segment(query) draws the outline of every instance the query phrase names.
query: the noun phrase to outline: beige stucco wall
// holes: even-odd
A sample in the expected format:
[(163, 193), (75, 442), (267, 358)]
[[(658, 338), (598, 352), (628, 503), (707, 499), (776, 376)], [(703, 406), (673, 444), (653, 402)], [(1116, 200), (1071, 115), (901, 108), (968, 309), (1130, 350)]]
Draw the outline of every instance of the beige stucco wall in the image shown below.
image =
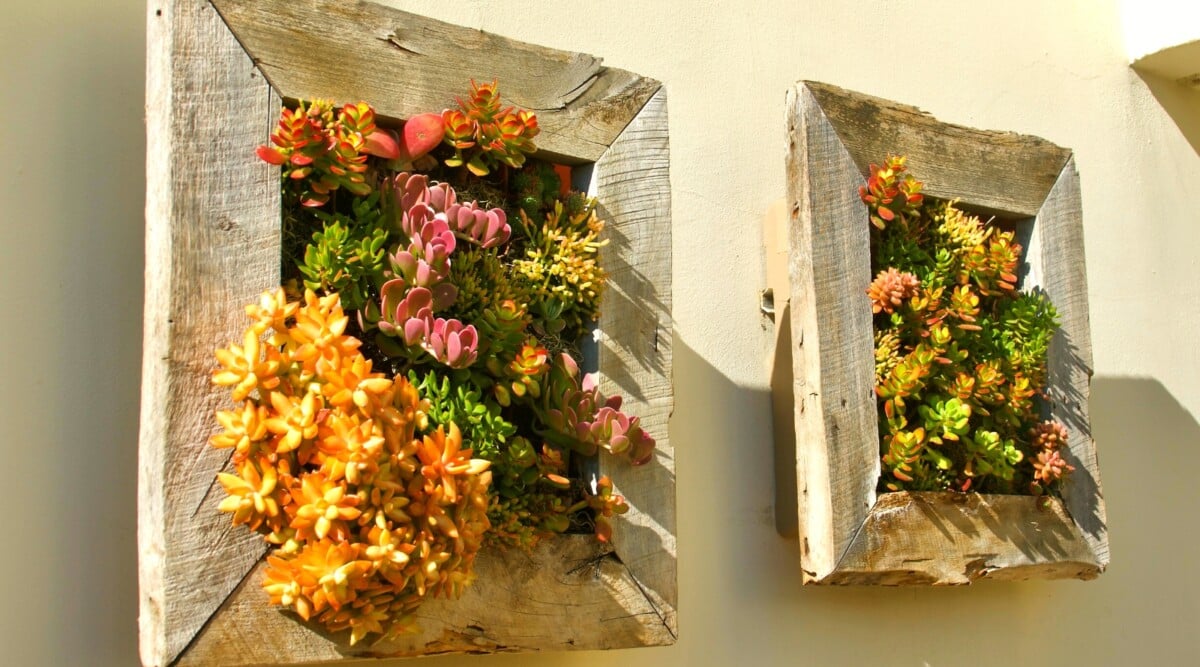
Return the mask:
[[(680, 640), (675, 647), (610, 653), (435, 658), (421, 665), (547, 666), (624, 665), (1078, 665), (1193, 664), (1200, 649), (1200, 542), (1193, 502), (1200, 463), (1200, 261), (1200, 93), (1129, 70), (1118, 0), (967, 2), (780, 0), (754, 2), (395, 0), (395, 5), (527, 41), (605, 56), (606, 63), (660, 79), (669, 92), (673, 200), (677, 408), (670, 429), (678, 455)], [(1096, 372), (1092, 408), (1109, 514), (1113, 560), (1110, 571), (1094, 582), (984, 584), (962, 589), (801, 589), (796, 546), (773, 529), (773, 481), (767, 362), (771, 334), (757, 307), (764, 274), (759, 224), (768, 205), (784, 195), (784, 90), (805, 77), (919, 105), (946, 121), (1034, 134), (1074, 149), (1082, 179)], [(0, 3), (0, 94), (7, 117), (0, 130), (4, 162), (0, 222), (0, 405), (4, 405), (0, 466), (0, 665), (136, 665), (135, 460), (141, 325), (144, 4), (136, 0)]]

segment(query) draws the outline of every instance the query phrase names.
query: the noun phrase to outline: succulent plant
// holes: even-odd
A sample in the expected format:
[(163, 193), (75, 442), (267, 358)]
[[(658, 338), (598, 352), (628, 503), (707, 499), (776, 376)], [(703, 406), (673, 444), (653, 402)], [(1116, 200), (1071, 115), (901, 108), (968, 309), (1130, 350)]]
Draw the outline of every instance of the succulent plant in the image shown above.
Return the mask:
[(561, 201), (556, 203), (554, 209), (540, 225), (521, 212), (521, 227), (526, 240), (525, 257), (513, 262), (514, 269), (523, 279), (535, 301), (542, 305), (537, 311), (547, 330), (556, 331), (568, 326), (575, 333), (581, 333), (585, 325), (597, 318), (600, 297), (607, 275), (597, 260), (597, 253), (608, 241), (598, 239), (604, 225), (596, 215), (595, 202), (591, 199), (583, 211), (569, 216)]
[(894, 268), (889, 268), (878, 274), (869, 287), (867, 292), (872, 304), (872, 312), (877, 313), (883, 312), (890, 314), (907, 299), (915, 295), (920, 283), (917, 277), (911, 273), (898, 271)]
[(425, 339), (421, 346), (440, 362), (452, 368), (465, 368), (476, 362), (478, 350), (478, 333), (474, 325), (465, 325), (460, 321), (455, 319), (435, 318), (427, 325)]
[(601, 476), (597, 482), (595, 493), (586, 493), (586, 505), (594, 511), (594, 531), (598, 541), (606, 543), (612, 540), (612, 526), (609, 520), (613, 516), (625, 513), (630, 509), (623, 496), (614, 493), (614, 487), (611, 479), (607, 476)]
[(524, 164), (526, 155), (535, 152), (536, 148), (532, 140), (540, 132), (536, 117), (532, 112), (502, 106), (496, 82), (481, 84), (471, 81), (471, 95), (466, 99), (458, 98), (458, 109), (444, 111), (442, 116), (445, 130), (444, 142), (455, 150), (455, 154), (444, 162), (449, 166), (456, 167), (465, 165), (474, 175), (485, 176), (500, 163), (517, 169)]
[(376, 131), (374, 110), (364, 103), (349, 104), (337, 109), (330, 101), (316, 100), (307, 103), (301, 102), (296, 109), (283, 108), (279, 122), (271, 138), (271, 145), (259, 146), (256, 155), (270, 164), (282, 166), (285, 182), (301, 182), (300, 202), (305, 206), (321, 206), (327, 202), (331, 193), (341, 188), (358, 195), (367, 195), (372, 189), (365, 176), (368, 154), (391, 159), (399, 154), (394, 138), (382, 131)]
[[(429, 404), (404, 377), (388, 378), (371, 370), (371, 363), (359, 353), (360, 342), (343, 334), (348, 321), (336, 294), (321, 297), (309, 290), (302, 304), (289, 304), (281, 291), (266, 294), (246, 311), (252, 322), (236, 356), (227, 351), (213, 381), (241, 394), (249, 384), (245, 380), (271, 358), (273, 382), (255, 381), (242, 398), (242, 411), (224, 413), (220, 420), (225, 430), (211, 439), (214, 446), (235, 449), (235, 474), (221, 473), (217, 478), (228, 495), (219, 508), (232, 515), (235, 526), (245, 524), (272, 544), (263, 586), (272, 603), (291, 608), (304, 619), (323, 624), (330, 632), (349, 631), (350, 641), (411, 630), (414, 611), (428, 595), (458, 596), (471, 579), (474, 558), (488, 529), (490, 463), (463, 447), (462, 434), (452, 421), (427, 433)], [(251, 345), (265, 334), (270, 345)]]
[[(312, 243), (308, 245), (298, 267), (306, 288), (322, 293), (336, 292), (340, 294), (345, 308), (356, 310), (364, 306), (369, 299), (372, 290), (377, 289), (382, 281), (384, 269), (385, 248), (390, 236), (387, 229), (369, 222), (359, 223), (344, 216), (326, 214), (324, 228), (312, 235)], [(371, 198), (377, 200), (377, 193), (363, 200), (369, 207)]]
[[(241, 341), (218, 351), (213, 382), (228, 389), (235, 403), (216, 414), (220, 428), (210, 444), (231, 452), (232, 471), (217, 477), (226, 494), (220, 509), (271, 544), (263, 586), (271, 601), (332, 632), (348, 632), (352, 642), (411, 631), (421, 602), (430, 595), (457, 596), (471, 580), (475, 554), (483, 543), (529, 549), (548, 534), (594, 529), (598, 539), (612, 540), (611, 521), (628, 508), (607, 477), (594, 487), (581, 478), (578, 456), (615, 455), (639, 465), (652, 457), (655, 442), (617, 396), (601, 396), (595, 374), (583, 374), (569, 352), (596, 314), (605, 275), (598, 260), (602, 227), (594, 201), (570, 189), (570, 168), (527, 159), (539, 130), (534, 114), (502, 105), (496, 84), (473, 84), (455, 110), (411, 116), (395, 130), (376, 127), (374, 110), (362, 102), (341, 107), (320, 100), (284, 110), (270, 144), (257, 150), (262, 159), (283, 167), (284, 285), (245, 309), (251, 322)], [(372, 334), (365, 344), (350, 334)]]
[(584, 374), (579, 385), (574, 384), (580, 372), (568, 355), (562, 354), (552, 370), (550, 381), (557, 380), (558, 387), (567, 384), (558, 394), (548, 393), (545, 421), (550, 430), (542, 432), (548, 440), (571, 448), (586, 456), (595, 455), (600, 448), (614, 455), (626, 457), (633, 465), (645, 464), (652, 458), (655, 440), (641, 428), (639, 418), (626, 415), (620, 411), (621, 396), (614, 396), (603, 400), (597, 386), (598, 376), (593, 373)]
[[(485, 311), (497, 309), (504, 302), (512, 302), (515, 309), (519, 303), (522, 311), (532, 298), (525, 284), (516, 278), (510, 266), (501, 256), (496, 248), (484, 248), (468, 245), (456, 250), (448, 281), (457, 287), (457, 296), (449, 311), (455, 316), (466, 321), (476, 322), (481, 328), (481, 335), (485, 340), (489, 337), (482, 331), (483, 327), (479, 320), (483, 319)], [(522, 330), (528, 322), (522, 322), (518, 328)]]
[(881, 167), (873, 164), (860, 196), (870, 211), (872, 262), (877, 275), (866, 291), (875, 317), (875, 367), (883, 473), (880, 485), (891, 490), (972, 490), (1007, 493), (1027, 488), (1038, 494), (1049, 488), (1042, 478), (1044, 465), (1033, 465), (1042, 450), (1029, 436), (1037, 411), (1036, 401), (1045, 378), (1046, 355), (1058, 318), (1051, 303), (1040, 293), (1018, 293), (1016, 273), (1022, 251), (1011, 230), (1003, 230), (959, 209), (954, 202), (926, 202), (919, 182), (906, 172), (905, 159), (891, 157)]
[(870, 218), (873, 225), (882, 230), (891, 222), (898, 220), (906, 225), (918, 217), (924, 197), (920, 192), (922, 184), (910, 174), (906, 174), (906, 158), (901, 156), (889, 156), (882, 167), (874, 164), (870, 165), (870, 174), (866, 184), (859, 189), (860, 198), (867, 204), (871, 213)]

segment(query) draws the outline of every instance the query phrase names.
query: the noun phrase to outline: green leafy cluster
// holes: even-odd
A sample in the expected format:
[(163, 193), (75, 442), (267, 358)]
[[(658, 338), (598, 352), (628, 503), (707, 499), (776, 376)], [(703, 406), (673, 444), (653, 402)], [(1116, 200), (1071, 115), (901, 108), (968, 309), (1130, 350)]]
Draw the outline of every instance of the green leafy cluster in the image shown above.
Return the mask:
[(525, 237), (524, 256), (512, 262), (514, 269), (521, 277), (534, 297), (533, 314), (541, 320), (545, 329), (552, 332), (567, 331), (569, 336), (578, 336), (598, 317), (600, 298), (607, 276), (598, 261), (598, 252), (608, 242), (599, 238), (603, 225), (597, 216), (595, 199), (557, 201), (541, 222), (534, 221), (522, 209), (517, 227)]
[(373, 194), (353, 201), (350, 215), (316, 210), (316, 215), (323, 224), (321, 231), (315, 232), (298, 266), (305, 287), (321, 293), (339, 292), (344, 308), (355, 310), (364, 307), (383, 281), (387, 245), (392, 238), (388, 227), (382, 224), (383, 215), (379, 205), (379, 193)]
[(1052, 303), (1041, 293), (1016, 290), (1021, 248), (1010, 229), (987, 223), (947, 202), (925, 201), (920, 183), (907, 174), (903, 158), (892, 157), (883, 166), (871, 165), (871, 176), (859, 193), (870, 212), (874, 279), (867, 291), (875, 317), (875, 368), (883, 469), (880, 485), (887, 490), (970, 490), (999, 493), (1048, 492), (1062, 477), (1048, 478), (1069, 468), (1056, 454), (1051, 466), (1035, 430), (1038, 426), (1038, 399), (1045, 381), (1047, 352), (1059, 319)]
[(464, 321), (475, 321), (484, 317), (485, 311), (493, 310), (505, 301), (512, 301), (519, 304), (526, 304), (532, 301), (527, 284), (515, 276), (510, 264), (503, 259), (498, 249), (489, 248), (467, 247), (456, 252), (450, 271), (450, 280), (458, 289), (457, 297), (449, 311)]

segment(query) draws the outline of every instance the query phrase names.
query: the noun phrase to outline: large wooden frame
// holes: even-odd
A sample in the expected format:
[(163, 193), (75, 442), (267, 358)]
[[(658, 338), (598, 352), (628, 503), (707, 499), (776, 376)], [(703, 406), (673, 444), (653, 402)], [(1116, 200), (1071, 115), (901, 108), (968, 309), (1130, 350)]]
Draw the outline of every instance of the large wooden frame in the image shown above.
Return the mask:
[[(339, 0), (151, 0), (148, 5), (148, 171), (144, 361), (139, 473), (139, 513), (141, 657), (146, 666), (288, 664), (339, 659), (463, 652), (612, 648), (673, 643), (676, 635), (674, 461), (666, 424), (672, 408), (670, 303), (671, 251), (666, 97), (658, 81), (602, 66), (595, 57), (537, 47), (372, 4)], [(279, 280), (280, 230), (278, 171), (255, 158), (254, 147), (266, 142), (283, 100), (320, 98), (371, 102), (382, 117), (396, 119), (449, 106), (471, 80), (499, 80), (508, 102), (536, 111), (542, 127), (538, 146), (565, 162), (593, 164), (591, 186), (609, 223), (604, 262), (611, 278), (600, 324), (599, 367), (605, 392), (620, 393), (659, 443), (654, 461), (637, 469), (603, 457), (599, 463), (633, 507), (615, 526), (614, 551), (581, 534), (546, 540), (533, 553), (484, 551), (477, 560), (477, 580), (460, 601), (431, 600), (419, 610), (421, 633), (397, 640), (349, 646), (343, 637), (326, 635), (269, 606), (260, 585), (264, 543), (216, 509), (222, 494), (214, 476), (227, 464), (227, 455), (206, 445), (214, 429), (213, 412), (227, 399), (209, 383), (214, 347), (236, 340), (243, 326), (242, 308)]]
[[(964, 584), (976, 579), (1093, 578), (1107, 567), (1108, 551), (1104, 504), (1088, 414), (1091, 356), (1079, 182), (1071, 152), (1036, 137), (983, 131), (942, 123), (915, 108), (813, 82), (802, 82), (789, 92), (787, 117), (790, 148), (787, 162), (790, 266), (790, 336), (782, 353), (792, 355), (791, 399), (795, 433), (796, 502), (804, 583), (843, 584)], [(871, 279), (868, 212), (856, 193), (871, 164), (890, 154), (908, 155), (910, 170), (926, 184), (925, 193), (1016, 222), (1027, 256), (1022, 271), (1022, 289), (1043, 289), (1061, 313), (1062, 325), (1052, 344), (1047, 392), (1050, 414), (1070, 428), (1069, 459), (1077, 468), (1062, 496), (1042, 508), (1034, 497), (946, 493), (876, 493), (881, 464), (873, 376), (872, 314), (865, 293)]]

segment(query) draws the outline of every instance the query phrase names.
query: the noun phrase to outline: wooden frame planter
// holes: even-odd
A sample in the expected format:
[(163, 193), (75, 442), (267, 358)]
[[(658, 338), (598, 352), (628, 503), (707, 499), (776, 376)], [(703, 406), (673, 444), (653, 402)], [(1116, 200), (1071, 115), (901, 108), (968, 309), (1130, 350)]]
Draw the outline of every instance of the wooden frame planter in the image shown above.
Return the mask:
[[(981, 131), (939, 122), (915, 108), (817, 83), (801, 82), (788, 94), (788, 219), (790, 338), (781, 335), (781, 354), (792, 356), (790, 401), (795, 431), (795, 493), (804, 583), (833, 584), (964, 584), (976, 579), (1093, 578), (1107, 567), (1108, 557), (1105, 511), (1088, 414), (1091, 355), (1078, 176), (1071, 152), (1036, 137)], [(911, 172), (925, 182), (927, 196), (960, 200), (963, 206), (1015, 222), (1026, 253), (1021, 289), (1043, 289), (1058, 309), (1063, 323), (1049, 351), (1048, 414), (1070, 428), (1069, 459), (1077, 468), (1060, 500), (1018, 496), (944, 493), (876, 493), (880, 470), (871, 309), (865, 292), (871, 280), (868, 212), (857, 193), (870, 165), (890, 154), (907, 155)]]
[[(670, 299), (671, 253), (666, 96), (657, 81), (603, 66), (592, 56), (545, 49), (367, 3), (332, 0), (161, 0), (148, 3), (148, 168), (145, 332), (139, 474), (140, 621), (142, 661), (148, 665), (251, 665), (464, 652), (613, 648), (673, 643), (676, 633), (674, 462), (666, 424), (672, 408)], [(210, 384), (214, 348), (238, 338), (244, 324), (242, 307), (279, 282), (280, 206), (278, 171), (256, 159), (253, 148), (266, 142), (283, 100), (322, 98), (370, 102), (384, 119), (446, 107), (471, 79), (502, 82), (508, 102), (536, 111), (543, 130), (538, 145), (560, 161), (592, 166), (591, 183), (611, 238), (603, 259), (610, 278), (600, 326), (599, 365), (606, 394), (620, 393), (658, 443), (654, 461), (636, 469), (604, 457), (599, 463), (632, 507), (615, 526), (613, 548), (604, 548), (589, 535), (568, 535), (546, 540), (533, 552), (484, 550), (476, 561), (477, 580), (459, 601), (430, 600), (418, 611), (421, 633), (390, 641), (349, 645), (345, 637), (325, 634), (270, 606), (261, 588), (264, 541), (217, 510), (222, 494), (215, 473), (227, 468), (229, 455), (206, 444), (216, 427), (212, 414), (228, 397)]]

